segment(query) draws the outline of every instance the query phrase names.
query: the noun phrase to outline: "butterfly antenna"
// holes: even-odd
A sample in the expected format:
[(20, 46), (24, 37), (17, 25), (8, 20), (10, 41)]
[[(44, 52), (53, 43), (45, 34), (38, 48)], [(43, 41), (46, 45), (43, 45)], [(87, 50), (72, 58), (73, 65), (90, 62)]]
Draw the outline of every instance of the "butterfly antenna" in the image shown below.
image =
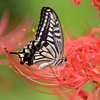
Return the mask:
[(20, 53), (16, 52), (10, 52), (8, 53), (18, 55)]
[(19, 52), (9, 52), (5, 46), (4, 49), (7, 53), (12, 54), (18, 55), (20, 58)]

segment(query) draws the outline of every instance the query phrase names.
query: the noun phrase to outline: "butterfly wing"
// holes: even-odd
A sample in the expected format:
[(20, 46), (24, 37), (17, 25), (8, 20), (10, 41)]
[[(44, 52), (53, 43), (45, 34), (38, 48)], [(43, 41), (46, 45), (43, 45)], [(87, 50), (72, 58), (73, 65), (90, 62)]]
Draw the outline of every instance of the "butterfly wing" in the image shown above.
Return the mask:
[(55, 52), (56, 50), (60, 58), (61, 57), (62, 59), (63, 50), (63, 46), (64, 42), (63, 44), (64, 40), (63, 37), (62, 30), (59, 19), (57, 15), (54, 11), (55, 10), (50, 9), (52, 8), (47, 7), (43, 7), (41, 11), (40, 21), (38, 27), (36, 35), (36, 40), (40, 42), (42, 41), (46, 41), (47, 42), (51, 45), (52, 45), (55, 50)]

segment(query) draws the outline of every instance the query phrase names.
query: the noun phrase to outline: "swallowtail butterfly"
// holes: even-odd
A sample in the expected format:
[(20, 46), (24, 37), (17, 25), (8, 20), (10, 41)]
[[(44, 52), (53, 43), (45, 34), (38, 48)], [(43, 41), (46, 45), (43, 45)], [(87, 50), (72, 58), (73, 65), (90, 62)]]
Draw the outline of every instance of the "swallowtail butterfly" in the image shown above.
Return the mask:
[(20, 62), (22, 64), (26, 63), (29, 67), (30, 66), (38, 62), (42, 62), (43, 60), (43, 63), (39, 65), (39, 68), (37, 69), (41, 69), (45, 67), (50, 65), (57, 66), (61, 65), (61, 64), (67, 60), (67, 58), (65, 57), (63, 57), (64, 40), (63, 37), (62, 30), (59, 19), (57, 15), (54, 10), (48, 7), (43, 7), (41, 11), (40, 19), (37, 31), (36, 32), (35, 40), (30, 41), (22, 50), (23, 51), (17, 52), (10, 52), (10, 54), (15, 54), (19, 56)]

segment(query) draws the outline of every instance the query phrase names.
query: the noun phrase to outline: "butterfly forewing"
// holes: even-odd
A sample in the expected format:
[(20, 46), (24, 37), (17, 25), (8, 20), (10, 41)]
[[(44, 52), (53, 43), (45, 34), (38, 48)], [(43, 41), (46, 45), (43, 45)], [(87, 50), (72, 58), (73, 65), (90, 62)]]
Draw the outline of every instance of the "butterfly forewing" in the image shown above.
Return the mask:
[(57, 15), (52, 9), (47, 7), (43, 7), (41, 11), (40, 21), (38, 27), (36, 36), (36, 40), (39, 41), (43, 41), (43, 40), (47, 42), (51, 45), (52, 45), (55, 50), (55, 52), (57, 52), (59, 57), (62, 57), (63, 51), (63, 42), (62, 29), (60, 23), (60, 22)]

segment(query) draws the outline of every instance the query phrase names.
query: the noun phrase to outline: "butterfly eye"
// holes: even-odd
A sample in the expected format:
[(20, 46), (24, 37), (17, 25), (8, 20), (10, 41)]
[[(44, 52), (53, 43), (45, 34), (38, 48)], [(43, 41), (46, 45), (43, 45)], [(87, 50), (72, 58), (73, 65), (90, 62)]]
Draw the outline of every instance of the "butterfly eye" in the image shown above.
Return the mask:
[(65, 63), (67, 60), (67, 58), (65, 56), (64, 59)]

